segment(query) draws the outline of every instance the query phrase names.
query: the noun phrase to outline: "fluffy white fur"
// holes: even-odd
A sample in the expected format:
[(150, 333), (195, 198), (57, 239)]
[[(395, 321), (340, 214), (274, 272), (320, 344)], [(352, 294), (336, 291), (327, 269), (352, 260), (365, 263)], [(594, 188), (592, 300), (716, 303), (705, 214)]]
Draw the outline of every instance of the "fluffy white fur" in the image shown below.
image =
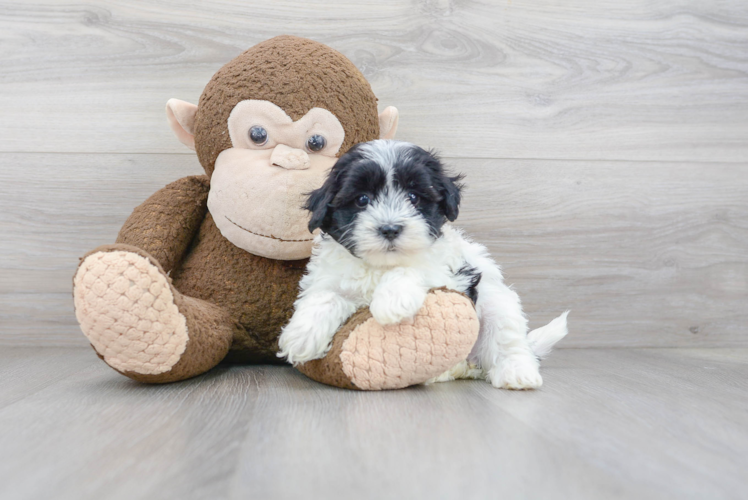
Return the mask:
[[(538, 363), (567, 332), (566, 319), (568, 311), (543, 327), (528, 333), (527, 322), (517, 293), (505, 284), (499, 267), (492, 259), (484, 246), (467, 238), (461, 230), (445, 224), (436, 238), (429, 234), (427, 225), (400, 190), (391, 188), (361, 213), (345, 236), (355, 242), (355, 255), (324, 232), (317, 236), (307, 273), (300, 282), (301, 291), (295, 305), (295, 312), (279, 339), (280, 355), (295, 364), (324, 357), (337, 330), (358, 308), (368, 306), (375, 320), (384, 325), (397, 323), (416, 314), (430, 289), (444, 287), (464, 292), (470, 285), (470, 277), (457, 272), (466, 264), (481, 272), (476, 307), (481, 326), (478, 340), (467, 360), (433, 381), (443, 381), (458, 378), (484, 378), (497, 388), (516, 389), (533, 389), (543, 385)], [(396, 154), (388, 155), (392, 143), (372, 147), (372, 154), (387, 171), (387, 161), (396, 161)], [(392, 243), (376, 233), (382, 224), (399, 224), (404, 228), (402, 234)]]
[(434, 381), (462, 378), (485, 378), (496, 387), (511, 389), (527, 389), (541, 387), (538, 358), (548, 354), (551, 347), (567, 333), (566, 312), (547, 325), (528, 334), (527, 321), (522, 311), (518, 294), (505, 285), (499, 268), (490, 257), (485, 247), (466, 238), (461, 231), (447, 224), (442, 229), (443, 235), (421, 254), (415, 254), (393, 267), (373, 266), (354, 256), (344, 247), (325, 234), (317, 236), (307, 272), (300, 284), (301, 290), (293, 318), (283, 330), (280, 340), (281, 354), (294, 364), (324, 357), (338, 328), (360, 307), (369, 306), (373, 317), (381, 324), (392, 324), (414, 316), (421, 307), (429, 289), (445, 286), (457, 290), (465, 289), (464, 276), (454, 274), (466, 261), (482, 273), (476, 307), (481, 325), (479, 338), (468, 360), (474, 369), (459, 366)]

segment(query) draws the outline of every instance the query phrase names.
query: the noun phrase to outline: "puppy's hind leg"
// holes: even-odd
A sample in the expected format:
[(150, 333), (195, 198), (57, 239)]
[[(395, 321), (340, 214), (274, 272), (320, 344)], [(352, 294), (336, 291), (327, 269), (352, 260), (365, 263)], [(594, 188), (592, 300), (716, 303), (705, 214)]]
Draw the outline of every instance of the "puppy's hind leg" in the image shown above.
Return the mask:
[(486, 378), (494, 387), (518, 390), (539, 388), (543, 382), (539, 370), (539, 362), (530, 345), (527, 336), (527, 320), (522, 311), (519, 298), (516, 293), (504, 285), (491, 284), (479, 290), (478, 309), (481, 316), (481, 333), (470, 359), (478, 359), (482, 368), (486, 371)]

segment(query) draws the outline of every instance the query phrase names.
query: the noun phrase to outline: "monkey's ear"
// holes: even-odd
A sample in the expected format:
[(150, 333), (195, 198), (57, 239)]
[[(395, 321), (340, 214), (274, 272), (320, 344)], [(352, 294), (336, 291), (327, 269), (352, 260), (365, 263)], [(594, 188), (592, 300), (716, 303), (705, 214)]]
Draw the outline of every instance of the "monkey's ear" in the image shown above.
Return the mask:
[(393, 139), (397, 129), (399, 117), (399, 111), (393, 106), (387, 106), (379, 115), (380, 139)]
[(176, 137), (185, 145), (195, 151), (194, 127), (195, 117), (198, 107), (188, 102), (176, 99), (168, 99), (166, 106), (166, 113), (169, 124)]

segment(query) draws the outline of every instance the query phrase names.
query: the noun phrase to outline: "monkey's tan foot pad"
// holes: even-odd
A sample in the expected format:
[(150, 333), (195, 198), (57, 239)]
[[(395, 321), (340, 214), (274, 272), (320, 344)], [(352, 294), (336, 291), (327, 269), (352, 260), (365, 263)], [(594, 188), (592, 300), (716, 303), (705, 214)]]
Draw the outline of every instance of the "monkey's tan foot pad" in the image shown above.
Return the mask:
[(117, 250), (95, 252), (87, 256), (81, 263), (74, 277), (74, 302), (77, 318), (84, 333), (94, 348), (110, 366), (121, 372), (131, 372), (139, 374), (160, 374), (168, 371), (178, 362), (186, 347), (188, 339), (186, 319), (177, 308), (169, 281), (162, 271), (147, 258), (132, 252)]
[(462, 294), (445, 290), (435, 290), (428, 295), (423, 307), (412, 320), (408, 320), (396, 325), (382, 326), (373, 319), (368, 309), (360, 310), (336, 334), (330, 351), (325, 358), (298, 365), (300, 371), (313, 379), (326, 384), (341, 387), (364, 390), (398, 389), (425, 382), (443, 373), (467, 358), (478, 336), (479, 323), (473, 303)]

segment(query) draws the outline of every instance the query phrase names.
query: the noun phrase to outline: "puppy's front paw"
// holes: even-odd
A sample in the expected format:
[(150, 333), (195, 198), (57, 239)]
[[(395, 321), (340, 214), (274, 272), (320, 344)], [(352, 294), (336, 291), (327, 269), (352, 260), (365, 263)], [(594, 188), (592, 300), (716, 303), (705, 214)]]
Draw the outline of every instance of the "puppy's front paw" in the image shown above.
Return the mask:
[(516, 359), (507, 359), (497, 366), (491, 369), (488, 374), (488, 380), (494, 387), (515, 390), (519, 390), (536, 389), (542, 386), (543, 381), (536, 363), (533, 363), (528, 360)]
[(323, 358), (330, 348), (331, 341), (333, 336), (323, 331), (316, 325), (292, 321), (283, 330), (279, 340), (279, 348), (278, 357), (285, 358), (294, 365), (316, 359)]
[(414, 293), (410, 294), (390, 293), (376, 294), (369, 307), (371, 313), (374, 318), (382, 326), (400, 323), (402, 320), (413, 318), (423, 305), (426, 294)]

